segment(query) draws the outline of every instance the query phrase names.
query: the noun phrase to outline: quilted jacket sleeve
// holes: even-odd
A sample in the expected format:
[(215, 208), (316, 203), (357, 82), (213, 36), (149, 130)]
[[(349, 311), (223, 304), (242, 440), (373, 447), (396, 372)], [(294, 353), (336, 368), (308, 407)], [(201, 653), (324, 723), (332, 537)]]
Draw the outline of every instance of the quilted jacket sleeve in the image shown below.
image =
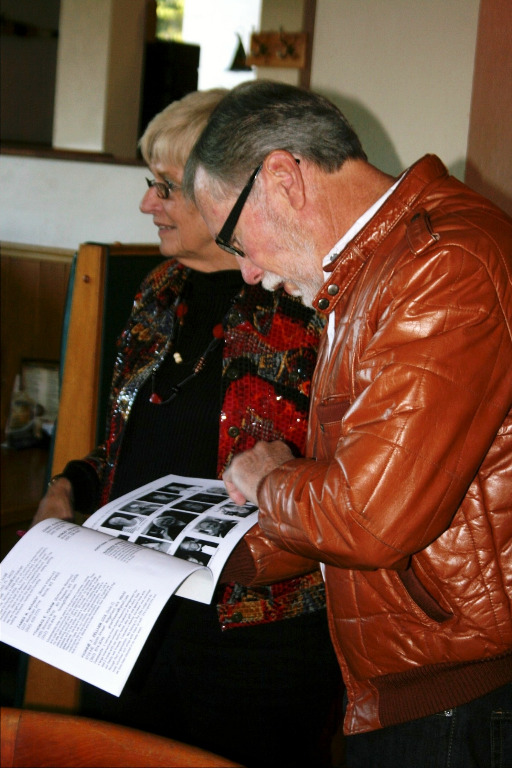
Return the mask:
[(250, 587), (264, 586), (308, 573), (318, 568), (318, 561), (289, 553), (267, 538), (259, 525), (255, 525), (244, 537), (234, 550), (226, 564), (221, 575), (221, 582), (236, 581)]

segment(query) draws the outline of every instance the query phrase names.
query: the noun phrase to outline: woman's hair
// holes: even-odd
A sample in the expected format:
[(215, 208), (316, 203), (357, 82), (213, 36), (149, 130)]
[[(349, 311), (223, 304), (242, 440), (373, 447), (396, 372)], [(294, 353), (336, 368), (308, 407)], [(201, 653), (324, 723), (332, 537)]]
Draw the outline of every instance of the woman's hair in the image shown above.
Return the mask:
[(183, 184), (184, 193), (193, 199), (193, 187), (196, 170), (200, 165), (217, 183), (220, 188), (242, 188), (250, 174), (272, 150), (284, 149), (315, 164), (328, 173), (338, 170), (347, 159), (367, 159), (358, 137), (345, 117), (335, 105), (321, 95), (282, 83), (263, 80), (257, 80), (240, 84), (229, 92), (212, 114), (204, 131), (192, 150), (186, 167)]
[(229, 91), (223, 88), (215, 88), (210, 90), (193, 92), (167, 106), (150, 121), (141, 138), (139, 144), (144, 160), (148, 165), (161, 163), (184, 167), (192, 148), (205, 126), (213, 110)]

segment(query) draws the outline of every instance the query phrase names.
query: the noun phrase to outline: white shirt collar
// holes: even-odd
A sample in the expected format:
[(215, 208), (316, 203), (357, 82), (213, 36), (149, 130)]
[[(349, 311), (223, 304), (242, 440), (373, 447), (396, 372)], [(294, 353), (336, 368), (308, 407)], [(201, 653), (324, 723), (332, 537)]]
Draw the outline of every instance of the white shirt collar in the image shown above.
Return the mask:
[(341, 252), (347, 245), (363, 228), (366, 224), (374, 215), (396, 188), (403, 177), (400, 177), (372, 206), (363, 213), (323, 259), (323, 266), (330, 264)]

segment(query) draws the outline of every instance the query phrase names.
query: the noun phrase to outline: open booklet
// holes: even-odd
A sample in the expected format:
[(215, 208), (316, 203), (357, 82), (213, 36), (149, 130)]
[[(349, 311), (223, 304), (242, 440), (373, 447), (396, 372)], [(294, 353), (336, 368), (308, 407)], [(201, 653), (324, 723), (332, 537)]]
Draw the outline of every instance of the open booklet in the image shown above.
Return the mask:
[(253, 505), (237, 506), (228, 497), (222, 482), (168, 475), (133, 491), (100, 508), (81, 526), (52, 518), (41, 522), (28, 531), (5, 557), (1, 565), (1, 640), (70, 674), (116, 695), (120, 694), (149, 634), (166, 602), (172, 594), (209, 604), (223, 568), (232, 550), (243, 536), (257, 521), (257, 508)]

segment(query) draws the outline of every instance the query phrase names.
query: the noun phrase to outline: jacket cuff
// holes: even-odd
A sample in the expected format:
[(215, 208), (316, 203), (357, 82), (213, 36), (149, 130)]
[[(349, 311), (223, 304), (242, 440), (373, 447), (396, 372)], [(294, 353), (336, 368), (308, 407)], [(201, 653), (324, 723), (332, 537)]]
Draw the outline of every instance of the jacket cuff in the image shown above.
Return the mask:
[(256, 575), (256, 566), (252, 556), (251, 551), (244, 538), (240, 541), (231, 554), (224, 567), (220, 576), (219, 583), (236, 582), (247, 586), (251, 584)]
[(318, 569), (318, 562), (283, 550), (267, 538), (257, 523), (247, 532), (242, 540), (233, 551), (221, 574), (221, 582), (235, 581), (246, 586), (264, 586), (305, 574)]

